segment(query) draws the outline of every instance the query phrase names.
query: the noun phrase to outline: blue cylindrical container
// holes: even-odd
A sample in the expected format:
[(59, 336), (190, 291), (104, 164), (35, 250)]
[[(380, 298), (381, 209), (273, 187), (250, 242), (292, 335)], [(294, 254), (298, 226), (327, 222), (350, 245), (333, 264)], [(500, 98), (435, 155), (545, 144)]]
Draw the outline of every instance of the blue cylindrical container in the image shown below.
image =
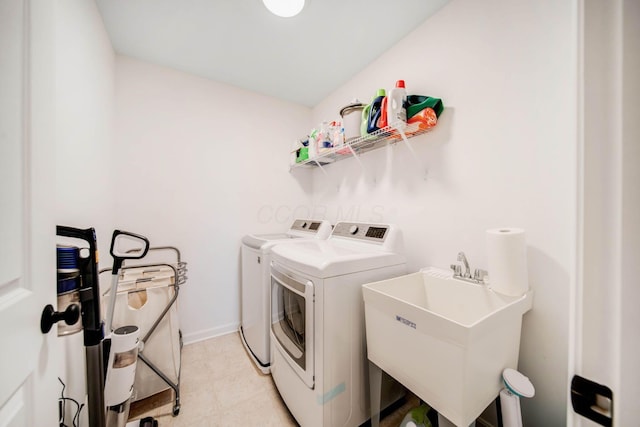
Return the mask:
[(78, 289), (80, 285), (79, 256), (79, 247), (67, 246), (57, 245), (57, 293), (61, 294)]
[[(80, 262), (80, 248), (73, 246), (57, 245), (56, 251), (57, 255), (57, 304), (59, 313), (65, 311), (68, 306), (74, 304), (80, 306), (79, 291), (81, 285)], [(57, 323), (58, 329), (58, 336), (70, 335), (82, 330), (82, 322), (79, 320), (70, 326), (63, 321)]]

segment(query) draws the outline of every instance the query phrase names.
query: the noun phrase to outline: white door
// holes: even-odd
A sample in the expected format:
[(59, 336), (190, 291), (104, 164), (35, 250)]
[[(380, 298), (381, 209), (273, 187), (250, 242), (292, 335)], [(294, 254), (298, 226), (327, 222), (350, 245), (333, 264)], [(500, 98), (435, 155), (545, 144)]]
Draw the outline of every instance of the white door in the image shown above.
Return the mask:
[(635, 426), (640, 424), (640, 331), (640, 218), (640, 16), (640, 2), (625, 0), (606, 1), (598, 0), (581, 0), (579, 28), (581, 76), (579, 91), (582, 106), (579, 122), (580, 166), (578, 208), (579, 225), (578, 229), (577, 278), (574, 355), (569, 369), (577, 387), (570, 393), (586, 415), (578, 415), (569, 408), (569, 425), (582, 426), (608, 425), (619, 426)]
[(55, 228), (52, 211), (55, 167), (52, 162), (54, 151), (53, 67), (54, 52), (52, 0), (0, 0), (0, 292), (0, 426), (57, 426), (57, 401), (61, 388), (57, 381), (61, 357), (61, 346), (54, 332), (44, 336), (40, 331), (40, 315), (45, 304), (55, 304)]

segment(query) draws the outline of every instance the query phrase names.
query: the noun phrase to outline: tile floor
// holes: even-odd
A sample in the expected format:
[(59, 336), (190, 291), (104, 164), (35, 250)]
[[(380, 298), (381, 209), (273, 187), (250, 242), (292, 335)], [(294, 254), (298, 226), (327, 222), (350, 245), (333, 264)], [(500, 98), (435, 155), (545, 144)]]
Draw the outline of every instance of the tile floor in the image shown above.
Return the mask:
[[(152, 416), (158, 421), (159, 427), (173, 427), (190, 426), (204, 427), (244, 425), (253, 426), (294, 427), (298, 425), (282, 400), (270, 376), (261, 374), (250, 360), (242, 344), (238, 333), (232, 333), (223, 336), (184, 346), (182, 355), (181, 400), (181, 408), (178, 416), (172, 417), (173, 402), (148, 409), (139, 407), (133, 419)], [(381, 426), (385, 427), (398, 426), (408, 410), (419, 403), (416, 397), (410, 394), (400, 403), (397, 409), (382, 418)]]

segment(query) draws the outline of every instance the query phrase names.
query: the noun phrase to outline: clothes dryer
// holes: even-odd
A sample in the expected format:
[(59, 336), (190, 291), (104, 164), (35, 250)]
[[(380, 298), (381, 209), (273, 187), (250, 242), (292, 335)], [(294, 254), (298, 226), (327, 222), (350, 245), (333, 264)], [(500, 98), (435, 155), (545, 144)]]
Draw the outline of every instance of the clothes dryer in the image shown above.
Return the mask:
[(276, 244), (300, 242), (307, 240), (325, 239), (330, 235), (332, 227), (327, 220), (296, 219), (286, 233), (272, 234), (249, 234), (244, 236), (242, 240), (242, 250), (241, 319), (240, 332), (243, 343), (251, 359), (263, 373), (268, 374), (270, 363), (270, 338), (269, 334), (270, 320), (270, 250)]
[[(406, 261), (402, 253), (402, 234), (394, 225), (343, 222), (336, 224), (330, 237), (323, 241), (309, 241), (294, 245), (275, 245), (272, 250), (271, 275), (272, 295), (271, 348), (271, 373), (280, 394), (299, 424), (306, 427), (325, 426), (359, 426), (370, 418), (369, 405), (368, 365), (366, 354), (364, 311), (362, 284), (406, 274)], [(386, 396), (383, 391), (383, 408), (390, 403), (402, 395), (402, 389), (397, 383), (395, 389), (389, 389)]]

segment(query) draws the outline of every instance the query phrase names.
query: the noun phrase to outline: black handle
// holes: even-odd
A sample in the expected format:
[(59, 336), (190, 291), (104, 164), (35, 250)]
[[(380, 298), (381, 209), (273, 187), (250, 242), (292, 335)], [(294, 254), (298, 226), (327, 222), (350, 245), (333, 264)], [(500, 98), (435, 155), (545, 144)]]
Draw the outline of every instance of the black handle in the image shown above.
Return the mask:
[[(140, 259), (147, 255), (150, 245), (149, 240), (144, 236), (126, 231), (118, 230), (114, 230), (112, 237), (110, 249), (110, 253), (114, 260), (114, 264), (112, 270), (113, 275), (117, 274), (125, 259)], [(134, 240), (137, 240), (141, 242), (142, 246), (139, 251), (129, 254), (116, 253), (116, 243), (119, 237), (120, 236), (126, 236)]]
[(67, 325), (73, 325), (78, 321), (80, 314), (80, 310), (77, 304), (72, 304), (68, 306), (64, 312), (56, 312), (51, 304), (48, 304), (43, 310), (40, 324), (42, 333), (45, 334), (49, 332), (54, 324), (62, 320), (64, 320)]
[[(571, 402), (575, 412), (602, 426), (609, 427), (613, 425), (613, 391), (608, 387), (577, 375), (572, 378), (571, 387)], [(609, 403), (609, 408), (601, 408), (598, 402), (598, 397)]]

